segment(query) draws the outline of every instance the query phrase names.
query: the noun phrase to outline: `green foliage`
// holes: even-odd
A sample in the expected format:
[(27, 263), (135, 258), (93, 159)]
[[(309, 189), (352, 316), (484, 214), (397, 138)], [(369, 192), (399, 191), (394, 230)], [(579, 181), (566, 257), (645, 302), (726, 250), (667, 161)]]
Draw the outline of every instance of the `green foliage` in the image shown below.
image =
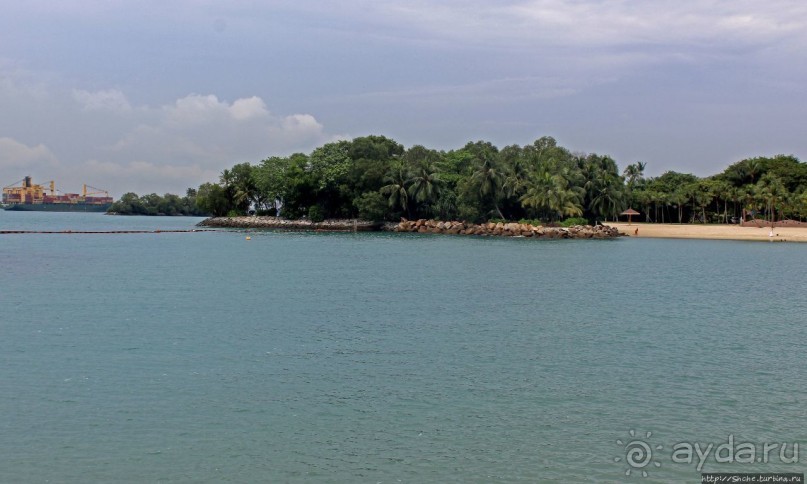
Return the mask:
[(580, 225), (587, 225), (590, 223), (587, 219), (579, 217), (571, 217), (573, 218), (568, 218), (562, 221), (561, 224), (564, 227), (570, 227)]
[(378, 192), (367, 192), (363, 194), (353, 202), (358, 212), (359, 218), (372, 221), (383, 221), (387, 212), (387, 200)]
[(197, 191), (196, 205), (202, 212), (216, 216), (224, 216), (231, 210), (234, 204), (229, 197), (225, 188), (218, 184), (206, 183), (201, 185)]
[[(616, 220), (626, 208), (634, 208), (645, 222), (727, 222), (742, 215), (744, 210), (771, 216), (807, 217), (807, 166), (792, 156), (778, 155), (771, 158), (753, 158), (737, 162), (722, 173), (706, 178), (669, 171), (657, 177), (645, 177), (645, 162), (630, 163), (621, 172), (615, 160), (606, 155), (573, 153), (549, 137), (542, 137), (525, 146), (511, 145), (500, 149), (486, 141), (469, 142), (460, 149), (439, 152), (417, 144), (407, 149), (385, 136), (372, 135), (323, 145), (308, 154), (266, 158), (255, 165), (240, 163), (222, 172), (218, 183), (206, 183), (198, 188), (193, 203), (197, 210), (217, 215), (254, 209), (259, 213), (277, 213), (284, 217), (365, 218), (375, 220), (434, 218), (480, 223), (489, 220), (529, 220), (558, 225), (562, 220), (579, 219), (573, 223)], [(119, 205), (136, 213), (181, 213), (176, 199), (159, 201), (151, 196), (123, 196)]]
[(319, 205), (314, 205), (308, 208), (308, 217), (311, 221), (316, 223), (321, 222), (325, 220), (325, 216), (324, 211)]
[(155, 215), (178, 216), (204, 216), (213, 212), (202, 209), (198, 204), (198, 197), (197, 190), (188, 189), (184, 198), (173, 194), (166, 194), (162, 196), (153, 193), (140, 197), (136, 194), (131, 192), (125, 194), (108, 209), (108, 213), (114, 213), (122, 215)]

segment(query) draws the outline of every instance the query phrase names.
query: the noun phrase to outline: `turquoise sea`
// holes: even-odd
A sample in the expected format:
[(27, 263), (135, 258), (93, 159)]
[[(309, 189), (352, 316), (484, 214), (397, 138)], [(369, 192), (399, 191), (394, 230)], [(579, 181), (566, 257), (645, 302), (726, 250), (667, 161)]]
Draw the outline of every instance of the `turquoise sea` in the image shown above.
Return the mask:
[[(717, 464), (715, 454), (701, 462), (703, 472), (804, 472), (807, 461), (807, 245), (717, 241), (642, 239), (559, 241), (424, 235), (218, 231), (214, 232), (95, 235), (0, 234), (0, 482), (407, 482), (700, 482), (698, 460), (673, 462), (673, 447), (726, 444), (736, 462)], [(81, 214), (0, 212), (0, 230), (141, 230), (192, 229), (200, 219), (129, 217)], [(800, 443), (798, 462), (782, 462), (778, 448), (763, 459), (763, 444), (786, 444), (786, 459)], [(759, 446), (752, 465), (737, 449), (739, 443)]]

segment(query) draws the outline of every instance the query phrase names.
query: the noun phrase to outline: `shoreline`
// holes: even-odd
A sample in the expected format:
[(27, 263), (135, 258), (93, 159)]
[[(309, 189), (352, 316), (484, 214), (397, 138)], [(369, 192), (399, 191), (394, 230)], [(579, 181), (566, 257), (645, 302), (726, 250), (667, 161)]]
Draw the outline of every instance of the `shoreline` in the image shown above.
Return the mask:
[(617, 238), (620, 234), (616, 228), (607, 225), (591, 226), (553, 227), (537, 226), (512, 222), (491, 222), (480, 224), (475, 224), (457, 221), (442, 221), (422, 219), (412, 221), (404, 219), (397, 223), (391, 222), (372, 222), (354, 219), (333, 219), (316, 222), (308, 220), (289, 220), (277, 217), (253, 216), (239, 217), (212, 217), (199, 222), (196, 226), (207, 227), (251, 229), (266, 229), (308, 231), (328, 231), (343, 232), (376, 231), (405, 233), (516, 237), (558, 239), (604, 239)]
[(378, 223), (355, 219), (327, 219), (320, 222), (314, 222), (310, 220), (290, 220), (279, 217), (265, 216), (241, 216), (237, 217), (209, 217), (195, 225), (205, 227), (255, 229), (274, 229), (304, 231), (333, 231), (337, 232), (370, 231), (382, 230), (383, 223)]
[(289, 220), (277, 217), (255, 216), (211, 217), (199, 222), (196, 226), (241, 229), (264, 229), (325, 232), (369, 232), (374, 231), (406, 233), (546, 238), (551, 239), (615, 238), (619, 237), (718, 240), (785, 242), (807, 242), (807, 227), (776, 226), (773, 230), (774, 237), (770, 237), (771, 227), (742, 226), (735, 224), (664, 224), (612, 222), (599, 226), (550, 227), (521, 224), (515, 222), (474, 224), (455, 221), (418, 220), (395, 222), (372, 222), (355, 219), (329, 219), (318, 223), (307, 220)]
[[(661, 238), (715, 240), (760, 241), (785, 242), (807, 242), (807, 228), (801, 227), (773, 227), (774, 236), (770, 237), (771, 227), (742, 226), (734, 224), (665, 224), (613, 222), (608, 224), (618, 229), (620, 234), (634, 238)], [(638, 235), (635, 233), (638, 228)]]

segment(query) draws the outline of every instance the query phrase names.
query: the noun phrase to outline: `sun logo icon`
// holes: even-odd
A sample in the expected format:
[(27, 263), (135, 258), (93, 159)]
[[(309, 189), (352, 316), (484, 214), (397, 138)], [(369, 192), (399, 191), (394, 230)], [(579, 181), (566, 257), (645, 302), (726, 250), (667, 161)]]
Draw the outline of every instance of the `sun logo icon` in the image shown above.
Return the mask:
[(646, 468), (651, 465), (657, 468), (661, 467), (661, 463), (653, 460), (653, 450), (663, 450), (663, 446), (659, 444), (654, 446), (647, 441), (652, 437), (652, 432), (646, 432), (644, 439), (637, 438), (635, 430), (630, 430), (629, 434), (631, 438), (625, 442), (619, 438), (616, 443), (622, 447), (624, 451), (624, 457), (615, 457), (614, 462), (622, 462), (624, 460), (628, 467), (624, 474), (629, 477), (635, 469), (636, 473), (641, 470), (642, 477), (648, 477), (649, 474)]

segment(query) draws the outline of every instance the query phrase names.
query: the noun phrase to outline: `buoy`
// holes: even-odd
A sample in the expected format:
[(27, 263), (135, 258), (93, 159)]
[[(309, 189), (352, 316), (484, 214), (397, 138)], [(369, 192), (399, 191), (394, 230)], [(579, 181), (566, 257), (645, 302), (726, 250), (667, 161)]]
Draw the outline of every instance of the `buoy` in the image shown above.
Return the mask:
[(251, 240), (251, 237), (250, 236), (246, 236), (246, 240)]

